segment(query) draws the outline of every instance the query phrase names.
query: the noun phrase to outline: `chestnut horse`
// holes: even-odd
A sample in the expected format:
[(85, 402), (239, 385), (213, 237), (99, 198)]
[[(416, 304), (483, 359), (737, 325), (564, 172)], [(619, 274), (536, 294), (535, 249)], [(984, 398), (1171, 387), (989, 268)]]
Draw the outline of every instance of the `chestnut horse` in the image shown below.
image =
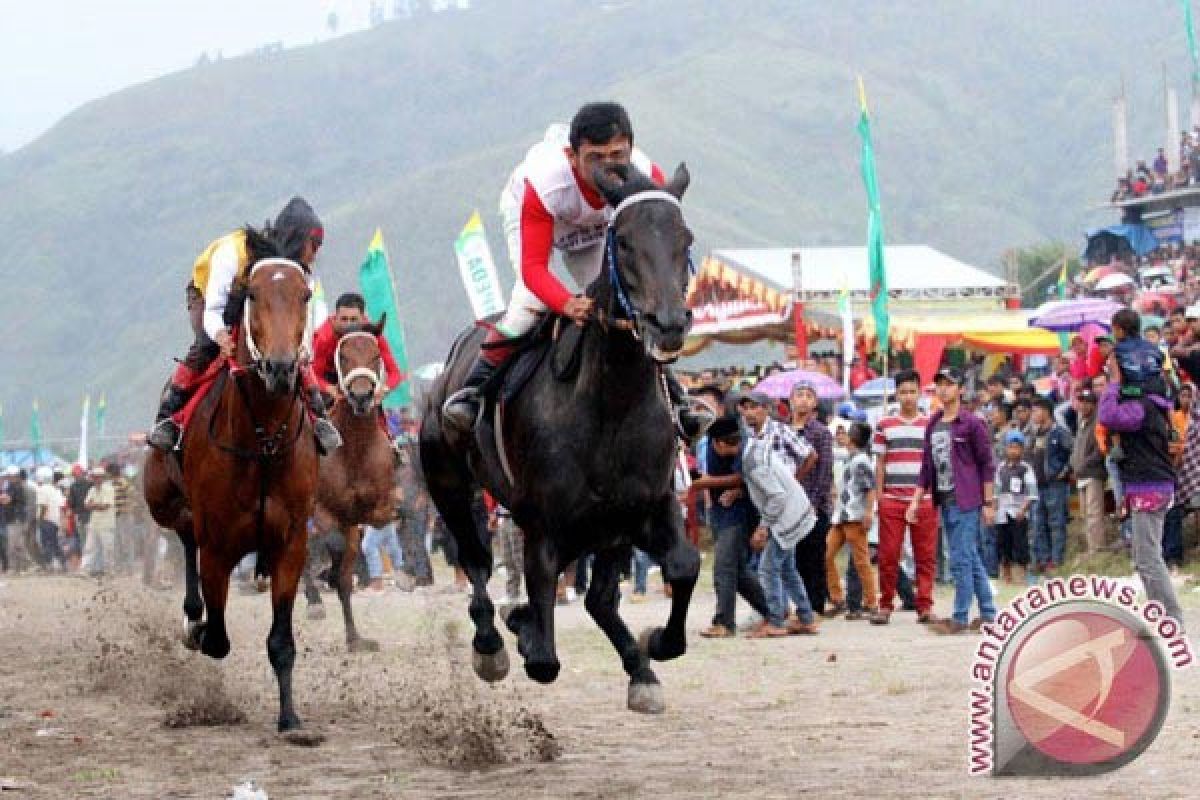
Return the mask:
[(183, 435), (181, 452), (169, 454), (151, 449), (144, 468), (143, 489), (151, 513), (160, 526), (176, 530), (184, 546), (186, 574), (184, 645), (218, 660), (231, 650), (224, 617), (231, 571), (246, 554), (257, 551), (259, 573), (271, 576), (272, 623), (267, 640), (268, 656), (278, 682), (280, 702), (278, 730), (286, 733), (302, 726), (292, 703), (291, 676), (295, 655), (292, 622), (293, 602), (306, 557), (307, 521), (312, 514), (318, 474), (318, 456), (299, 382), (309, 344), (308, 303), (311, 296), (308, 272), (297, 262), (270, 256), (255, 262), (246, 281), (244, 310), (233, 362), (225, 361), (211, 389), (199, 403)]
[[(329, 521), (344, 537), (345, 547), (340, 550), (329, 548), (332, 561), (331, 576), (335, 582), (343, 614), (348, 649), (352, 651), (378, 651), (376, 641), (360, 636), (356, 629), (351, 606), (354, 570), (359, 555), (364, 523), (380, 529), (393, 520), (394, 453), (388, 436), (381, 425), (379, 406), (386, 389), (386, 378), (378, 340), (385, 321), (381, 319), (378, 323), (345, 333), (339, 338), (335, 354), (338, 395), (330, 414), (332, 421), (343, 437), (343, 446), (321, 460), (317, 496), (317, 512), (320, 518)], [(313, 577), (306, 573), (306, 583)]]

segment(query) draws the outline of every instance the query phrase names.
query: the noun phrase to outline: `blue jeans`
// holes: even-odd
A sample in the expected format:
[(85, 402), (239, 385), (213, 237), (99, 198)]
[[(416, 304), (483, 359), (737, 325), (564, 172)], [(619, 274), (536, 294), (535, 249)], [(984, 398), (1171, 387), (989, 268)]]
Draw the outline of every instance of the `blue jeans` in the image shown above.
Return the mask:
[(1186, 507), (1181, 505), (1175, 505), (1167, 512), (1164, 524), (1162, 544), (1162, 551), (1164, 562), (1169, 566), (1182, 566), (1184, 553), (1183, 528), (1187, 512)]
[(981, 533), (978, 544), (981, 559), (988, 575), (994, 578), (998, 576), (999, 569), (997, 543), (997, 533), (994, 526), (981, 526)]
[[(1112, 486), (1118, 517), (1122, 514), (1124, 506), (1124, 492), (1123, 483), (1120, 476), (1119, 466), (1117, 462), (1108, 457), (1105, 462), (1107, 473)], [(1132, 523), (1130, 517), (1126, 516), (1120, 524), (1120, 535), (1127, 546), (1132, 540)]]
[(1032, 547), (1035, 564), (1043, 564), (1050, 562), (1060, 566), (1063, 562), (1066, 539), (1067, 511), (1069, 496), (1069, 486), (1066, 482), (1054, 481), (1045, 486), (1038, 488), (1038, 500), (1034, 505), (1033, 522)]
[(786, 550), (779, 545), (774, 536), (768, 534), (766, 547), (763, 552), (760, 567), (760, 580), (763, 586), (769, 613), (768, 622), (775, 627), (783, 627), (787, 614), (789, 598), (795, 606), (798, 618), (807, 625), (816, 620), (804, 585), (801, 580), (795, 564), (795, 547)]
[(978, 601), (981, 616), (988, 621), (996, 619), (996, 610), (987, 574), (980, 557), (978, 544), (981, 526), (981, 510), (977, 509), (967, 511), (959, 509), (955, 503), (949, 502), (941, 507), (941, 517), (949, 548), (950, 569), (955, 585), (953, 620), (966, 625), (973, 598)]
[(403, 560), (398, 538), (394, 523), (390, 523), (382, 528), (374, 528), (370, 526), (364, 526), (364, 535), (362, 543), (362, 549), (367, 562), (369, 578), (373, 580), (381, 577), (383, 572), (382, 557), (382, 551), (386, 549), (394, 570), (399, 568)]
[(650, 557), (638, 548), (633, 548), (634, 593), (644, 595), (647, 591), (647, 580), (648, 572), (651, 562)]

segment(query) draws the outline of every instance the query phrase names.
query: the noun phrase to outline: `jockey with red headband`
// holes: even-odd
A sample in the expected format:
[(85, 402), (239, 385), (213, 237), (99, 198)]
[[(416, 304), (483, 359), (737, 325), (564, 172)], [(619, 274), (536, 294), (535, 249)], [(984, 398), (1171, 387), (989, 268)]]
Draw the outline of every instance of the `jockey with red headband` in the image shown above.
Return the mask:
[[(245, 282), (256, 258), (248, 246), (247, 231), (243, 227), (210, 243), (195, 261), (191, 280), (186, 289), (187, 307), (195, 339), (183, 361), (177, 367), (161, 400), (154, 429), (147, 440), (150, 445), (166, 451), (177, 447), (182, 435), (179, 417), (198, 385), (201, 377), (218, 356), (233, 357), (237, 348), (232, 328), (238, 320), (227, 320), (226, 307), (231, 297)], [(289, 201), (266, 232), (276, 244), (283, 256), (297, 262), (310, 272), (324, 237), (322, 223), (308, 203), (298, 195)], [(341, 445), (340, 434), (328, 419), (318, 383), (309, 365), (301, 370), (306, 399), (315, 419), (315, 434), (321, 451), (327, 454)]]
[[(481, 408), (480, 388), (512, 352), (510, 340), (531, 330), (540, 316), (550, 310), (583, 326), (593, 312), (593, 299), (567, 289), (550, 270), (551, 253), (558, 250), (577, 287), (584, 289), (599, 276), (604, 260), (606, 230), (614, 212), (595, 184), (593, 171), (600, 166), (631, 165), (661, 185), (666, 181), (661, 169), (633, 145), (633, 129), (628, 114), (620, 104), (605, 102), (584, 105), (575, 115), (569, 128), (556, 124), (527, 153), (522, 163), (515, 168), (500, 198), (500, 208), (510, 258), (519, 275), (504, 317), (489, 331), (482, 349), (462, 388), (449, 397), (442, 408), (446, 422), (464, 432), (472, 429)], [(668, 370), (664, 369), (684, 434), (690, 437), (700, 434), (713, 418), (684, 404), (684, 393)]]

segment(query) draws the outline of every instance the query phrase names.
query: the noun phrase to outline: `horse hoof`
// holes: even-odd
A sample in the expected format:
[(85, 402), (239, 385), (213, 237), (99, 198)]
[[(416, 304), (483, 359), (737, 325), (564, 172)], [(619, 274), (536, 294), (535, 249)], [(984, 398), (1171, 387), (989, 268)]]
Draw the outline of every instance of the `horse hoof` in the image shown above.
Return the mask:
[(230, 643), (226, 636), (220, 642), (206, 629), (200, 637), (200, 651), (205, 655), (217, 660), (220, 660), (227, 656), (230, 651)]
[(284, 741), (295, 746), (306, 747), (316, 747), (322, 744), (325, 740), (325, 736), (318, 732), (302, 729), (297, 722), (297, 727), (279, 731), (279, 737)]
[(194, 651), (200, 650), (201, 646), (201, 642), (205, 626), (203, 622), (193, 622), (185, 619), (184, 630), (181, 639), (183, 646), (188, 649)]
[(369, 638), (358, 637), (347, 642), (347, 647), (350, 652), (377, 652), (381, 649), (378, 642)]
[(631, 683), (629, 687), (627, 705), (629, 710), (639, 713), (648, 714), (662, 714), (666, 709), (664, 693), (661, 684), (655, 683)]
[(310, 620), (323, 620), (326, 616), (326, 612), (323, 605), (317, 604), (309, 604), (306, 609), (306, 617)]
[(490, 683), (498, 682), (507, 676), (510, 666), (506, 648), (502, 647), (497, 652), (489, 655), (482, 654), (476, 651), (472, 650), (472, 663), (474, 670), (479, 678)]
[(557, 661), (549, 662), (532, 662), (526, 661), (525, 668), (528, 677), (537, 682), (544, 684), (548, 684), (555, 681), (560, 670), (560, 665)]

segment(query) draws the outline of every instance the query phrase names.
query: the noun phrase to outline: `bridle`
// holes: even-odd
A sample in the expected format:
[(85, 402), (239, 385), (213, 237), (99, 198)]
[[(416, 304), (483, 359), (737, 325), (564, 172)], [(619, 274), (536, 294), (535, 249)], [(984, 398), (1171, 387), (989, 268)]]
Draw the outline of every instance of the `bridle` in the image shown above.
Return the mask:
[(365, 366), (356, 367), (344, 374), (341, 359), (342, 345), (351, 338), (360, 337), (368, 338), (373, 341), (377, 341), (376, 335), (368, 331), (353, 331), (342, 335), (339, 339), (335, 349), (334, 361), (339, 387), (344, 395), (349, 396), (349, 386), (356, 379), (362, 377), (371, 381), (373, 393), (377, 393), (380, 387), (386, 385), (386, 375), (384, 363), (381, 354), (376, 357), (379, 363), (377, 369), (373, 370)]
[[(246, 296), (242, 323), (246, 344), (251, 360), (246, 368), (261, 369), (262, 355), (254, 339), (252, 328), (252, 316), (254, 304), (252, 296), (248, 293)], [(247, 284), (262, 267), (288, 267), (299, 271), (307, 285), (309, 278), (309, 271), (300, 264), (289, 259), (278, 257), (261, 259), (252, 267), (247, 277)], [(297, 359), (301, 363), (307, 360), (311, 353), (311, 346), (313, 334), (313, 322), (312, 315), (306, 307), (306, 319), (304, 332)]]
[[(637, 192), (627, 197), (616, 206), (607, 226), (605, 244), (605, 259), (609, 283), (623, 317), (617, 317), (610, 311), (606, 314), (596, 314), (597, 320), (605, 328), (610, 327), (628, 331), (636, 341), (641, 341), (640, 325), (642, 312), (634, 306), (621, 279), (617, 256), (617, 244), (616, 223), (621, 213), (636, 204), (652, 200), (666, 201), (683, 212), (680, 200), (667, 191), (656, 189)], [(689, 278), (696, 276), (696, 268), (689, 249), (687, 255)]]

